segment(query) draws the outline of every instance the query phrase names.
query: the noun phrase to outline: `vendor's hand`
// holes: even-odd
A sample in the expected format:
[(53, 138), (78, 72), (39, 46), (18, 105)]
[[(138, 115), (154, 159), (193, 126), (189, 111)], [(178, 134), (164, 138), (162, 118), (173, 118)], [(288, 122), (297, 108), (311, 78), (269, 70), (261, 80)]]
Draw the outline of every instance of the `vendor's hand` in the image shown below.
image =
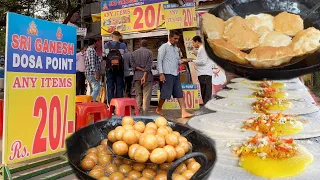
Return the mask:
[(163, 82), (163, 84), (166, 80), (164, 74), (160, 74), (160, 78), (159, 76), (160, 80), (160, 82)]
[(146, 81), (146, 77), (144, 75), (141, 79), (141, 85), (145, 83)]
[(100, 77), (100, 73), (99, 72), (95, 72), (95, 79), (98, 81)]

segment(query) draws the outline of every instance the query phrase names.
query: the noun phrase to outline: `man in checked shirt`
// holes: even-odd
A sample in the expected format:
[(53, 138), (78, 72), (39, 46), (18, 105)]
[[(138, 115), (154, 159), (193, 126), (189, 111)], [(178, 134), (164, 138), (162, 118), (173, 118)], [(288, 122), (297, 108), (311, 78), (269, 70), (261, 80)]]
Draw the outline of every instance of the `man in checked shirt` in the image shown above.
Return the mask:
[(90, 87), (90, 89), (91, 95), (94, 101), (96, 101), (100, 91), (100, 83), (99, 79), (100, 75), (100, 63), (95, 49), (96, 45), (96, 41), (95, 39), (91, 39), (89, 42), (89, 46), (87, 49), (85, 57), (85, 75)]
[(131, 65), (134, 70), (134, 78), (133, 78), (135, 85), (136, 95), (136, 99), (140, 110), (141, 109), (142, 109), (142, 113), (143, 115), (147, 115), (150, 105), (151, 98), (152, 94), (152, 88), (153, 76), (151, 72), (152, 62), (153, 64), (152, 56), (152, 52), (148, 49), (147, 48), (147, 40), (142, 40), (140, 43), (140, 48), (133, 52), (132, 55), (131, 61)]

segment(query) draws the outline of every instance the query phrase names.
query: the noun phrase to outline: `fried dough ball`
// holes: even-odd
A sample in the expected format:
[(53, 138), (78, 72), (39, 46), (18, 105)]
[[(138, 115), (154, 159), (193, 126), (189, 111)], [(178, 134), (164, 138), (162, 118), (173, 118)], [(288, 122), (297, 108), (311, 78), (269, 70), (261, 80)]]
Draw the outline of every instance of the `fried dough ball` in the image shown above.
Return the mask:
[(157, 134), (160, 135), (165, 136), (169, 134), (169, 131), (166, 127), (162, 126), (163, 127), (159, 127), (157, 130)]
[(139, 178), (139, 180), (149, 180), (151, 179), (146, 177), (143, 177)]
[(143, 146), (139, 146), (135, 151), (134, 156), (134, 160), (138, 161), (136, 162), (145, 163), (149, 158), (149, 154), (150, 154), (148, 150), (144, 147)]
[(188, 169), (189, 170), (195, 173), (200, 169), (201, 166), (198, 162), (194, 161), (196, 162), (191, 162), (187, 165)]
[(133, 170), (129, 172), (128, 177), (129, 178), (133, 179), (134, 180), (138, 179), (138, 178), (142, 177), (142, 175), (139, 171)]
[(86, 171), (88, 171), (92, 169), (95, 165), (95, 163), (93, 159), (89, 158), (86, 158), (82, 160), (81, 163), (81, 168)]
[(98, 155), (95, 153), (90, 153), (86, 155), (85, 158), (89, 158), (93, 160), (94, 160), (95, 164), (98, 162)]
[(184, 142), (188, 142), (188, 141), (185, 137), (181, 136), (179, 136), (178, 139), (179, 139), (179, 143)]
[(142, 133), (139, 139), (139, 144), (142, 145), (143, 145), (144, 141), (145, 138), (147, 134), (143, 133), (143, 135)]
[(143, 133), (146, 127), (145, 124), (141, 121), (137, 122), (137, 123), (133, 125), (134, 129), (141, 133)]
[(102, 145), (100, 145), (96, 147), (99, 153), (100, 152), (105, 151), (106, 150), (106, 146)]
[(97, 148), (90, 148), (87, 152), (87, 154), (94, 153), (96, 153), (97, 155), (98, 151)]
[(145, 177), (153, 179), (156, 175), (156, 172), (154, 170), (147, 168), (142, 171), (142, 176)]
[(162, 148), (166, 145), (164, 136), (160, 135), (156, 134), (158, 135), (155, 135), (158, 141), (158, 147), (161, 148)]
[(143, 145), (146, 149), (151, 150), (153, 150), (158, 147), (158, 141), (156, 137), (156, 136), (149, 134), (145, 136), (143, 141)]
[(123, 125), (123, 128), (126, 130), (134, 130), (133, 126), (128, 124), (127, 125)]
[(131, 159), (134, 159), (134, 154), (136, 150), (140, 145), (138, 144), (134, 144), (130, 146), (129, 149), (128, 154)]
[(97, 180), (110, 180), (110, 178), (105, 176), (102, 177)]
[(134, 124), (134, 119), (133, 118), (129, 116), (126, 116), (122, 118), (122, 126), (126, 125), (130, 125), (133, 126)]
[(140, 172), (145, 168), (145, 164), (143, 163), (134, 163), (133, 165), (133, 169)]
[(104, 175), (104, 171), (102, 170), (96, 169), (91, 170), (88, 174), (90, 176), (97, 179), (103, 177)]
[(181, 142), (177, 145), (183, 147), (185, 151), (186, 154), (189, 150), (189, 144), (186, 142)]
[(188, 170), (186, 165), (183, 163), (182, 163), (176, 168), (175, 172), (178, 174), (181, 174), (187, 170)]
[(181, 146), (177, 146), (175, 147), (176, 153), (176, 159), (179, 159), (185, 155), (185, 151), (183, 147)]
[(156, 164), (147, 164), (146, 168), (153, 169), (151, 170), (157, 171), (158, 169), (158, 165)]
[(173, 131), (172, 134), (174, 134), (178, 137), (180, 137), (180, 133), (176, 131)]
[(140, 137), (142, 133), (138, 132), (140, 131), (134, 130), (135, 133), (138, 140), (139, 140)]
[(121, 141), (122, 139), (122, 137), (124, 133), (126, 130), (123, 128), (125, 127), (119, 126), (115, 129), (115, 130), (114, 134), (115, 132), (115, 137), (117, 141)]
[(119, 173), (120, 172), (124, 174), (128, 174), (132, 169), (130, 165), (122, 164), (124, 165), (120, 165), (119, 169)]
[(168, 170), (172, 165), (172, 163), (163, 163), (165, 164), (162, 164), (158, 167), (162, 170)]
[(168, 156), (167, 152), (162, 148), (157, 148), (155, 149), (154, 149), (150, 155), (150, 161), (156, 164), (161, 164), (163, 163), (167, 160)]
[(151, 127), (147, 127), (149, 128), (146, 128), (144, 132), (145, 134), (149, 134), (156, 135), (157, 133), (157, 129)]
[(168, 125), (167, 124), (167, 120), (163, 117), (160, 117), (155, 120), (155, 124), (156, 124), (158, 128), (164, 126)]
[(148, 127), (153, 128), (157, 130), (158, 127), (157, 126), (154, 122), (150, 122), (146, 124), (146, 128), (150, 128)]
[(193, 158), (189, 158), (191, 159), (187, 159), (185, 162), (187, 165), (192, 162), (196, 162), (197, 161)]
[(104, 167), (100, 165), (97, 165), (95, 166), (91, 169), (95, 169), (102, 170), (104, 173), (105, 168)]
[(123, 159), (122, 162), (123, 164), (132, 165), (133, 163), (133, 161), (128, 159)]
[(126, 155), (128, 152), (128, 146), (125, 142), (121, 141), (116, 141), (118, 142), (113, 143), (112, 148), (114, 152), (118, 155)]
[(187, 178), (181, 175), (175, 175), (177, 176), (173, 177), (173, 180), (187, 180)]
[(167, 152), (168, 155), (167, 160), (166, 162), (170, 162), (174, 161), (177, 155), (177, 153), (174, 147), (170, 145), (167, 145), (162, 148)]
[(111, 163), (112, 159), (112, 156), (110, 155), (101, 155), (100, 157), (99, 155), (98, 164), (104, 166), (110, 163)]
[(118, 158), (114, 158), (113, 160), (113, 164), (119, 165), (118, 166), (122, 164), (122, 159), (121, 159), (117, 157)]
[(117, 141), (115, 134), (115, 130), (113, 130), (109, 132), (107, 137), (109, 141), (111, 141), (113, 143)]
[(161, 173), (163, 174), (158, 174), (155, 176), (155, 180), (167, 180), (167, 174), (165, 174)]
[(195, 173), (190, 170), (187, 170), (183, 172), (182, 175), (183, 176), (187, 178), (187, 179), (191, 179), (192, 177)]
[(129, 145), (137, 143), (138, 139), (135, 132), (133, 131), (135, 130), (128, 130), (124, 132), (122, 139), (125, 143)]
[(108, 139), (103, 139), (100, 144), (106, 147), (108, 146)]
[(115, 172), (113, 173), (108, 177), (112, 180), (121, 180), (125, 179), (125, 177), (123, 173), (119, 172)]
[(170, 145), (174, 147), (178, 145), (178, 140), (179, 142), (178, 136), (174, 134), (169, 134), (165, 136), (165, 140), (167, 145)]
[(108, 164), (105, 168), (105, 172), (110, 174), (118, 171), (118, 167), (114, 164)]

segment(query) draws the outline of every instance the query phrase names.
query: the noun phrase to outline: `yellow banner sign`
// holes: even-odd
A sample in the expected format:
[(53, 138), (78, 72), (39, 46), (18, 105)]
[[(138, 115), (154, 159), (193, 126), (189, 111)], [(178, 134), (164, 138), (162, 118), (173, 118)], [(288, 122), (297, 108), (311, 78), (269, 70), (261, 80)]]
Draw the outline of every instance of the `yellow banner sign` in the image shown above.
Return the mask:
[(3, 146), (2, 164), (12, 164), (31, 159), (64, 151), (66, 147), (65, 141), (68, 136), (75, 132), (75, 106), (76, 66), (76, 28), (71, 26), (54, 23), (12, 13), (8, 13), (7, 30), (6, 55), (5, 90), (5, 96)]
[(196, 27), (198, 26), (197, 21), (195, 8), (194, 3), (187, 3), (182, 6), (179, 6), (175, 4), (165, 4), (164, 7), (164, 11), (166, 27), (169, 30), (187, 28)]
[(159, 28), (164, 28), (165, 23), (164, 16), (164, 12), (163, 5), (168, 2), (161, 2), (157, 3), (140, 6), (132, 7), (128, 8), (118, 9), (107, 11), (102, 11), (101, 14), (102, 18), (101, 23), (101, 35), (111, 34), (112, 32), (117, 31), (121, 33), (132, 32), (136, 32), (154, 29)]
[[(186, 109), (194, 109), (192, 110), (198, 109), (200, 108), (199, 101), (198, 93), (198, 89), (196, 84), (188, 84), (186, 85), (182, 85), (183, 92), (186, 105)], [(180, 109), (180, 106), (177, 99), (173, 98), (169, 99), (171, 100), (166, 100), (164, 104), (163, 105), (163, 109), (170, 110), (176, 109)], [(160, 90), (158, 90), (158, 100), (160, 97)]]
[(194, 46), (193, 47), (192, 38), (197, 35), (197, 32), (195, 31), (183, 31), (183, 37), (186, 50), (187, 58), (191, 58), (194, 59), (196, 58), (195, 53), (196, 50)]

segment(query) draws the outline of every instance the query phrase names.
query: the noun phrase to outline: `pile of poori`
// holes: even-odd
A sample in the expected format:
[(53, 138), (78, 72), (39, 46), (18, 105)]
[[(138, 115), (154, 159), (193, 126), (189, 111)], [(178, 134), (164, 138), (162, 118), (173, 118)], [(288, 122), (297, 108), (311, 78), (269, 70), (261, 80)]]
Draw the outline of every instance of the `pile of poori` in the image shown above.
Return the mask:
[(150, 122), (146, 124), (141, 121), (134, 123), (134, 118), (127, 116), (122, 118), (122, 126), (118, 126), (113, 130), (108, 133), (108, 137), (109, 141), (113, 143), (112, 148), (115, 154), (122, 156), (128, 155), (131, 159), (141, 163), (150, 162), (157, 164), (161, 164), (167, 162), (169, 163), (182, 157), (192, 149), (192, 145), (185, 137), (181, 136), (179, 132), (175, 131), (169, 126), (167, 126), (167, 120), (162, 117), (157, 118), (154, 122)]
[(286, 12), (282, 12), (275, 16), (268, 14), (262, 13), (255, 15), (249, 15), (244, 18), (237, 16), (232, 17), (226, 21), (223, 20), (209, 13), (202, 14), (202, 32), (206, 35), (207, 40), (215, 55), (223, 59), (235, 62), (239, 64), (246, 65), (250, 64), (257, 68), (269, 68), (278, 66), (290, 62), (292, 58), (302, 56), (313, 53), (320, 49), (320, 31), (313, 27), (304, 29), (304, 20), (298, 15)]
[[(149, 163), (147, 164), (138, 162), (117, 156), (113, 156), (108, 147), (108, 140), (104, 139), (97, 147), (90, 148), (86, 153), (80, 164), (81, 168), (90, 176), (99, 180), (147, 180), (151, 179), (158, 180), (167, 180), (167, 172), (172, 165), (172, 162), (159, 164)], [(199, 170), (201, 166), (194, 158), (190, 158), (178, 166), (173, 174), (173, 180), (187, 180), (191, 179), (194, 174)]]

